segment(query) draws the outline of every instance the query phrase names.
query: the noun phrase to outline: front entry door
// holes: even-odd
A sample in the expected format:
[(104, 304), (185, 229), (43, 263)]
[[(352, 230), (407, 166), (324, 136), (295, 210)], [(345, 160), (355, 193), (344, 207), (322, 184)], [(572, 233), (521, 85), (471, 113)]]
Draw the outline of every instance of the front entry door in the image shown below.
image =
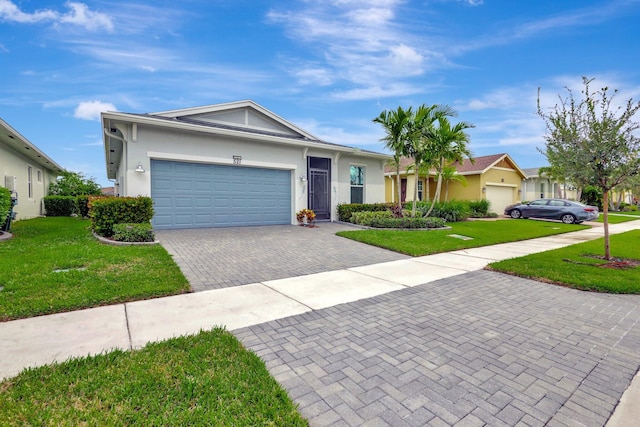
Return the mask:
[(318, 220), (331, 220), (330, 185), (330, 171), (331, 159), (326, 158), (308, 157), (308, 208), (314, 211)]

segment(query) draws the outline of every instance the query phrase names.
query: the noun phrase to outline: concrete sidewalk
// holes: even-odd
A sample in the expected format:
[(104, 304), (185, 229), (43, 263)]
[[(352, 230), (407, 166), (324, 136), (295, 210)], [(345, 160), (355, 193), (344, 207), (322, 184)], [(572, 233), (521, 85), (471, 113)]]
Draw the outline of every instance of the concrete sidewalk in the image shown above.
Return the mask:
[[(148, 343), (219, 326), (234, 330), (316, 310), (380, 295), (481, 269), (490, 262), (540, 252), (602, 237), (602, 227), (595, 227), (590, 229), (561, 235), (395, 261), (227, 288), (142, 301), (0, 323), (0, 378), (13, 376), (25, 368), (103, 352), (112, 349), (138, 349)], [(612, 418), (613, 425), (629, 425), (624, 415), (629, 403), (637, 400), (640, 387), (631, 387)], [(611, 234), (640, 228), (640, 221), (610, 225)]]

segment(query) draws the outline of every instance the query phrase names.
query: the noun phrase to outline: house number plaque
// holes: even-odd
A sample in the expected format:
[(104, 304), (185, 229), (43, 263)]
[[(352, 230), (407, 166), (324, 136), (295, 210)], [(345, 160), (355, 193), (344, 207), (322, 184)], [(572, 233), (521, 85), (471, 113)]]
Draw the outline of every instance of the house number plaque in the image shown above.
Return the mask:
[(241, 165), (242, 156), (235, 156), (234, 154), (233, 159), (233, 164), (236, 165)]

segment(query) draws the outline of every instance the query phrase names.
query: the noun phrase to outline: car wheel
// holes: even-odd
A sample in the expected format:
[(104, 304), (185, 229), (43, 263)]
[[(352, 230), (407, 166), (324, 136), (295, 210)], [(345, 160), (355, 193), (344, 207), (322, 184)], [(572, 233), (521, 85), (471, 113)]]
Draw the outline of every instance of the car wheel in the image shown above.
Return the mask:
[(563, 223), (567, 224), (571, 224), (576, 223), (576, 218), (574, 215), (570, 214), (564, 214), (561, 219)]
[(519, 210), (515, 209), (513, 210), (512, 210), (510, 214), (511, 218), (516, 219), (518, 219), (522, 217), (521, 212)]

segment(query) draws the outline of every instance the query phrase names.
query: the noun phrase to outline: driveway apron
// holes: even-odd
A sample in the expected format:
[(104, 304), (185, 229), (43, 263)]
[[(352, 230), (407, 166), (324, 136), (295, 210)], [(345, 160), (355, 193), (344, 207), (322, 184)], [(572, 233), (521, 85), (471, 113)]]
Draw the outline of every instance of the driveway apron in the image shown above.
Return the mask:
[(312, 426), (381, 425), (404, 426), (444, 425), (489, 426), (603, 426), (640, 366), (640, 296), (587, 293), (487, 271), (477, 271), (361, 300), (236, 330), (235, 335), (265, 361), (271, 373), (288, 391)]
[(156, 237), (172, 256), (191, 284), (194, 291), (203, 291), (342, 269), (409, 258), (410, 257), (336, 236), (335, 233), (342, 230), (358, 230), (352, 226), (334, 223), (319, 223), (315, 228), (288, 225), (274, 226), (219, 228), (170, 230), (156, 230)]

